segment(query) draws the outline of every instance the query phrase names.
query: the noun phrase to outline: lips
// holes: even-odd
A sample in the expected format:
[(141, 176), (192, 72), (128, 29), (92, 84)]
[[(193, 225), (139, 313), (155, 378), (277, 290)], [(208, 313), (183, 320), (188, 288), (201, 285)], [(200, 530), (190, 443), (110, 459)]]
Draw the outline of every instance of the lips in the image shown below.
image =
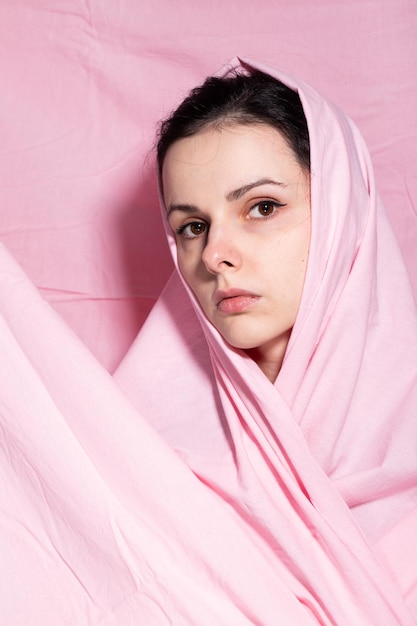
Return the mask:
[(218, 311), (228, 314), (244, 312), (252, 307), (259, 300), (260, 296), (251, 292), (237, 288), (233, 288), (224, 291), (220, 290), (215, 291), (214, 300)]

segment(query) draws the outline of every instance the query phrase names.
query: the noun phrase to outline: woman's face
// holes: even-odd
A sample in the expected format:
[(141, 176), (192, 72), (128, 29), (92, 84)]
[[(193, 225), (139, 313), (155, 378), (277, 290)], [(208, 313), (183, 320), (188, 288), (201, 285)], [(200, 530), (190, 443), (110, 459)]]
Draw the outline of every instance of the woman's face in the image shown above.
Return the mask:
[(209, 129), (175, 143), (168, 149), (163, 168), (164, 198), (169, 221), (176, 238), (180, 271), (197, 298), (207, 317), (229, 343), (248, 352), (260, 365), (264, 362), (278, 364), (278, 372), (299, 307), (307, 263), (310, 235), (310, 189), (309, 176), (300, 165), (284, 137), (270, 125), (228, 125), (220, 129)]

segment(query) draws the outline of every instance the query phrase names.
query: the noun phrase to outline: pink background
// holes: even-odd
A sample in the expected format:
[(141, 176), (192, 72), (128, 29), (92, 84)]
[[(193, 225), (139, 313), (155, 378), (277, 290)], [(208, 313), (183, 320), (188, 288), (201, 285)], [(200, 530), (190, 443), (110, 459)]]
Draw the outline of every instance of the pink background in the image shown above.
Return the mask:
[(235, 55), (251, 57), (279, 67), (302, 78), (342, 107), (359, 125), (371, 150), (380, 194), (389, 213), (417, 289), (417, 105), (417, 5), (415, 0), (283, 0), (187, 2), (183, 0), (0, 0), (0, 110), (0, 237), (40, 291), (109, 370), (113, 370), (127, 350), (172, 270), (160, 220), (153, 164), (152, 148), (157, 120), (166, 115), (188, 90)]

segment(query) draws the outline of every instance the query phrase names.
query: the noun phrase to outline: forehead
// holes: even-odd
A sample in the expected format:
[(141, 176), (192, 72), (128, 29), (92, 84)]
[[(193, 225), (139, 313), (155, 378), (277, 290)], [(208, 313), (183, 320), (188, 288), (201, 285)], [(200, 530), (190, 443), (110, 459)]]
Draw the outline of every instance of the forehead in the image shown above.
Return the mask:
[(272, 177), (282, 177), (291, 179), (300, 174), (302, 169), (293, 151), (284, 137), (278, 130), (268, 125), (259, 124), (247, 125), (223, 125), (218, 128), (208, 128), (190, 137), (181, 139), (171, 145), (166, 155), (162, 172), (162, 178), (165, 200), (174, 193), (215, 183), (219, 187), (244, 184), (251, 178)]

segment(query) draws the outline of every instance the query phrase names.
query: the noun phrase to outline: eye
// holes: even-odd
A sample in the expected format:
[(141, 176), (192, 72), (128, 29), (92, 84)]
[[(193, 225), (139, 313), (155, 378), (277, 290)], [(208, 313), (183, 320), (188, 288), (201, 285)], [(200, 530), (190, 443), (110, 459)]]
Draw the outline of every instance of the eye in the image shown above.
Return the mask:
[(277, 201), (269, 200), (263, 200), (250, 208), (248, 216), (249, 215), (251, 219), (267, 218), (273, 216), (280, 208), (286, 205)]
[(207, 224), (204, 222), (199, 222), (190, 222), (179, 227), (176, 231), (177, 235), (182, 236), (189, 239), (195, 238), (205, 233), (207, 229)]

